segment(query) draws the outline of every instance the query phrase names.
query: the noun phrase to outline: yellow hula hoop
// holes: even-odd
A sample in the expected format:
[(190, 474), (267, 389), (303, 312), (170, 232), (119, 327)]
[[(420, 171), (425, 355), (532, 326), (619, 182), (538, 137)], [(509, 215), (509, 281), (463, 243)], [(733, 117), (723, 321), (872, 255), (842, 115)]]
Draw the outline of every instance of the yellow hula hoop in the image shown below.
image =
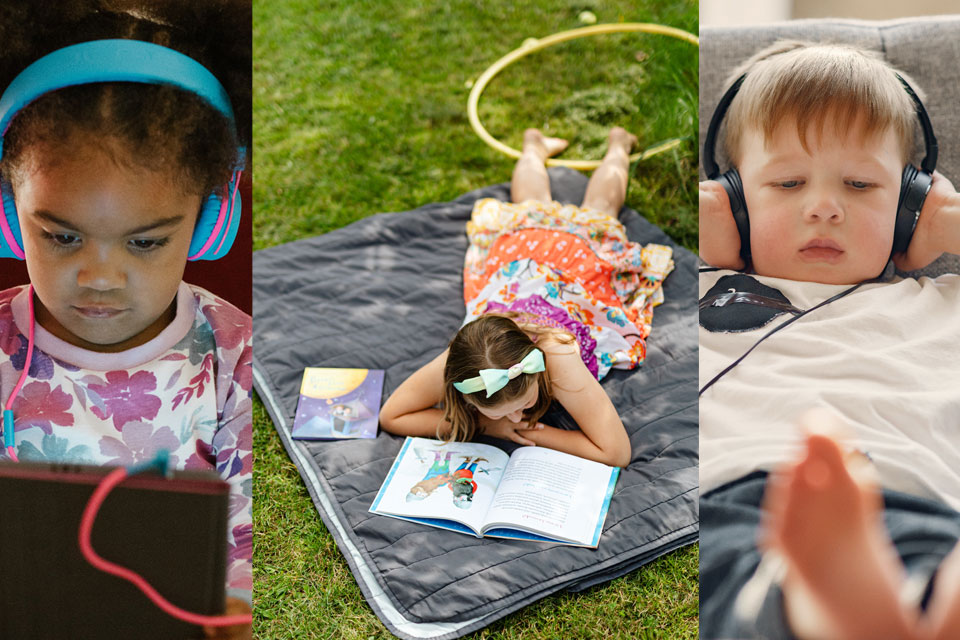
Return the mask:
[[(699, 40), (697, 36), (677, 28), (651, 23), (621, 23), (597, 25), (570, 30), (554, 34), (541, 39), (529, 39), (519, 48), (509, 53), (494, 63), (481, 75), (472, 88), (467, 105), (469, 121), (473, 129), (486, 144), (498, 151), (512, 157), (517, 158), (521, 157), (521, 152), (502, 143), (489, 134), (480, 122), (478, 115), (478, 105), (481, 94), (488, 84), (500, 71), (520, 58), (558, 43), (582, 37), (607, 33), (626, 32), (644, 32), (665, 35), (687, 41), (699, 47)], [(592, 170), (599, 166), (600, 160), (568, 160), (551, 158), (546, 161), (547, 166), (564, 166), (579, 170)], [(649, 157), (680, 145), (681, 139), (677, 138), (630, 156), (631, 163)]]

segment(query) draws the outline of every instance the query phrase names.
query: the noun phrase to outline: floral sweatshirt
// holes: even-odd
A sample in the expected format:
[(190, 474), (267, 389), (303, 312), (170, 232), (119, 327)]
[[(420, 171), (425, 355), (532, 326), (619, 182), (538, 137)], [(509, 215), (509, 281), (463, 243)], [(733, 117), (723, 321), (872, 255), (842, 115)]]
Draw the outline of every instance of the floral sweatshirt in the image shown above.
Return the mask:
[[(17, 456), (20, 460), (53, 461), (108, 465), (126, 465), (151, 459), (158, 449), (169, 449), (172, 465), (179, 469), (215, 469), (230, 486), (227, 585), (229, 594), (249, 601), (252, 585), (252, 464), (251, 351), (252, 319), (227, 302), (198, 287), (180, 283), (175, 319), (157, 337), (142, 345), (120, 353), (99, 353), (73, 346), (36, 325), (34, 351), (28, 375), (13, 404)], [(5, 405), (24, 368), (27, 353), (29, 323), (28, 288), (23, 286), (0, 292), (0, 403)]]

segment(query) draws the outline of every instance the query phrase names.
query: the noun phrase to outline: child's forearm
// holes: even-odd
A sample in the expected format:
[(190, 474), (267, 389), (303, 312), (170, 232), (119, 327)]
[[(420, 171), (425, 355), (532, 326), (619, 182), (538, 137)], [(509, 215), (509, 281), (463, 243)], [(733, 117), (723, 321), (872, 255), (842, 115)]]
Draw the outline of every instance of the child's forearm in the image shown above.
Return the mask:
[(430, 408), (397, 416), (386, 416), (381, 411), (380, 420), (380, 425), (384, 430), (395, 435), (437, 438), (449, 429), (447, 424), (443, 419), (443, 410), (434, 408)]
[(605, 450), (590, 440), (584, 432), (579, 430), (566, 430), (544, 425), (542, 429), (521, 431), (523, 436), (540, 446), (560, 451), (613, 466), (625, 467), (629, 463), (631, 456), (630, 446), (628, 439), (623, 447)]

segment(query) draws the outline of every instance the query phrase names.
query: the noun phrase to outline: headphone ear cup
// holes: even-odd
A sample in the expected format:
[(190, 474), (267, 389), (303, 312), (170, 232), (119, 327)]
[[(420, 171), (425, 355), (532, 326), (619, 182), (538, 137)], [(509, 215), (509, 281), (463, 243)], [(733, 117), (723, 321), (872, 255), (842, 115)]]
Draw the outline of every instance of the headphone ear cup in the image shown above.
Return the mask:
[(240, 172), (238, 171), (225, 187), (226, 197), (222, 197), (215, 193), (208, 196), (202, 206), (190, 245), (188, 260), (215, 260), (225, 256), (232, 246), (239, 228), (242, 205), (239, 189)]
[(0, 206), (2, 210), (0, 214), (0, 258), (13, 258), (24, 260), (23, 242), (11, 186), (8, 182), (0, 180)]
[(735, 220), (740, 238), (740, 255), (746, 265), (749, 265), (751, 261), (750, 228), (743, 188), (742, 181), (736, 168), (732, 168), (715, 178), (724, 188), (728, 196), (732, 213)]
[(906, 251), (912, 238), (923, 204), (932, 184), (932, 175), (913, 166), (908, 164), (903, 171), (895, 225), (893, 245), (891, 255)]

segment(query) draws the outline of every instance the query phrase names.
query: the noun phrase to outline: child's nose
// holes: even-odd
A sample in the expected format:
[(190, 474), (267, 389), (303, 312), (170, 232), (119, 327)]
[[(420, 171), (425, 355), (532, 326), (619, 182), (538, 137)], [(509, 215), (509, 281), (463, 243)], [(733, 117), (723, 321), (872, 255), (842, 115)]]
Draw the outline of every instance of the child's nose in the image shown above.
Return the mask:
[(805, 219), (810, 222), (817, 221), (827, 221), (835, 223), (843, 222), (844, 216), (843, 206), (831, 193), (824, 193), (818, 195), (805, 212)]
[(521, 421), (523, 412), (521, 409), (517, 411), (512, 413), (507, 416), (510, 421), (514, 423), (518, 423)]
[(109, 256), (100, 256), (89, 260), (79, 269), (77, 277), (77, 283), (79, 287), (102, 291), (126, 288), (126, 276), (118, 261), (110, 259)]

